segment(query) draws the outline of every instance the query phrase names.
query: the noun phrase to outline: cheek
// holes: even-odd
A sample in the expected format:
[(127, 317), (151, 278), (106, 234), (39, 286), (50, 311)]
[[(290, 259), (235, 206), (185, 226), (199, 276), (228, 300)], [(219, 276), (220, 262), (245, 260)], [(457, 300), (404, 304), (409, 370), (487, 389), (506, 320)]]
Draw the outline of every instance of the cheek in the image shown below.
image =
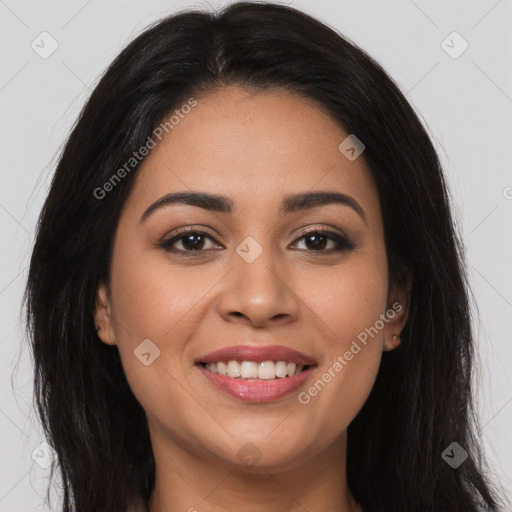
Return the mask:
[[(387, 268), (377, 256), (372, 256), (368, 251), (368, 258), (364, 255), (356, 256), (346, 264), (330, 269), (322, 275), (318, 273), (314, 278), (309, 280), (307, 295), (308, 299), (308, 305), (319, 319), (318, 325), (322, 328), (322, 335), (328, 339), (330, 347), (338, 355), (350, 349), (351, 341), (357, 339), (364, 341), (365, 335), (385, 311), (388, 291)], [(307, 293), (305, 288), (301, 293)]]
[(310, 294), (308, 304), (320, 320), (317, 324), (321, 327), (318, 343), (324, 343), (325, 355), (316, 379), (298, 400), (313, 412), (311, 416), (325, 419), (327, 430), (332, 429), (332, 434), (347, 426), (363, 405), (371, 390), (375, 381), (381, 359), (385, 324), (381, 319), (381, 315), (385, 314), (387, 294), (387, 267), (383, 265), (376, 252), (372, 257), (368, 251), (369, 258), (361, 257), (329, 274), (327, 280), (316, 280), (315, 292)]
[[(197, 328), (203, 310), (198, 306), (218, 279), (218, 274), (207, 273), (199, 266), (186, 268), (171, 266), (164, 255), (150, 254), (130, 245), (119, 239), (114, 252), (111, 280), (114, 323), (117, 343), (124, 371), (134, 394), (150, 416), (166, 416), (166, 411), (179, 410), (182, 404), (190, 403), (191, 398), (184, 390), (182, 382), (187, 376), (183, 374), (183, 360), (187, 345)], [(178, 417), (188, 417), (186, 408)], [(139, 348), (145, 346), (144, 352)]]
[(333, 322), (335, 333), (330, 336), (327, 344), (323, 339), (326, 355), (323, 364), (317, 369), (316, 376), (309, 387), (303, 390), (298, 397), (299, 403), (304, 406), (304, 413), (307, 414), (309, 424), (313, 432), (321, 432), (323, 437), (318, 441), (328, 444), (327, 439), (333, 439), (348, 426), (364, 405), (374, 385), (381, 359), (383, 338), (381, 330), (370, 335), (368, 327), (375, 325), (375, 318), (366, 310), (359, 309), (352, 304), (343, 310)]
[[(114, 254), (112, 277), (112, 295), (114, 299), (114, 313), (121, 329), (121, 343), (127, 339), (133, 341), (146, 339), (162, 340), (172, 331), (182, 331), (189, 317), (194, 314), (193, 308), (207, 292), (215, 282), (214, 276), (207, 274), (198, 265), (189, 267), (172, 265), (166, 260), (165, 253), (150, 252), (142, 247), (142, 243), (135, 244), (128, 250), (123, 250), (123, 240), (119, 240), (118, 250)], [(183, 334), (174, 338), (179, 340), (183, 338)]]
[(147, 418), (153, 427), (165, 433), (164, 435), (174, 434), (179, 439), (187, 439), (190, 446), (201, 445), (201, 433), (204, 426), (203, 408), (195, 405), (200, 402), (201, 396), (195, 396), (193, 390), (183, 383), (183, 376), (174, 373), (168, 366), (168, 361), (161, 356), (150, 365), (146, 367), (141, 364), (123, 365), (130, 389), (144, 410)]

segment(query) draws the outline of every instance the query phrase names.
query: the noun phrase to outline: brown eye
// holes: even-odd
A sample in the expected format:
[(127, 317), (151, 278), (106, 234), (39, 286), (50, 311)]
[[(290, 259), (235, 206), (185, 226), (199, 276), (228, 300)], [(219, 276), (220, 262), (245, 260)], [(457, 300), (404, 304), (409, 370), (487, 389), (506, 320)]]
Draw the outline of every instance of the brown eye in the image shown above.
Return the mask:
[[(186, 229), (188, 230), (183, 230), (177, 235), (160, 243), (159, 246), (167, 251), (177, 253), (191, 253), (192, 256), (194, 252), (199, 253), (210, 249), (205, 247), (207, 240), (214, 241), (214, 239), (208, 233), (192, 229)], [(181, 243), (181, 249), (179, 246)]]
[[(328, 252), (326, 253), (338, 252), (346, 250), (351, 250), (355, 248), (355, 245), (345, 237), (335, 232), (323, 229), (315, 229), (302, 234), (303, 235), (296, 240), (300, 240), (304, 239), (307, 250), (311, 252)], [(334, 248), (324, 250), (330, 241), (334, 243)]]

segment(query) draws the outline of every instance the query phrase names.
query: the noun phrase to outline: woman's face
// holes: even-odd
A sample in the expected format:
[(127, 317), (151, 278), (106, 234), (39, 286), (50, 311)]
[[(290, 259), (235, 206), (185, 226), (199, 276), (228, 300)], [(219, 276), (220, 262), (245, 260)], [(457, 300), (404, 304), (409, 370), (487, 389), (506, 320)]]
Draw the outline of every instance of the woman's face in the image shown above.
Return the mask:
[[(287, 92), (248, 93), (231, 86), (197, 99), (197, 103), (146, 157), (120, 218), (114, 244), (110, 289), (99, 286), (95, 319), (103, 342), (117, 345), (130, 386), (147, 413), (153, 447), (175, 456), (182, 452), (255, 471), (287, 470), (328, 452), (333, 445), (343, 442), (346, 428), (363, 405), (374, 383), (383, 351), (392, 349), (406, 319), (404, 289), (393, 285), (389, 290), (383, 227), (377, 190), (362, 156), (354, 159), (349, 141), (339, 148), (348, 135), (312, 102)], [(204, 205), (166, 201), (149, 208), (168, 194), (197, 193), (226, 197), (231, 210), (212, 200)], [(346, 195), (346, 201), (288, 200), (291, 196), (320, 193)], [(296, 377), (287, 376), (301, 361), (286, 348), (301, 353), (309, 360), (309, 369)], [(206, 356), (222, 348), (255, 346), (257, 351)], [(213, 373), (224, 365), (202, 366), (206, 359), (225, 362), (231, 377)], [(262, 353), (257, 350), (271, 345), (284, 347), (283, 352)], [(235, 379), (238, 371), (262, 377), (257, 380)], [(178, 233), (181, 228), (190, 228), (195, 233)], [(246, 364), (227, 363), (233, 359)]]

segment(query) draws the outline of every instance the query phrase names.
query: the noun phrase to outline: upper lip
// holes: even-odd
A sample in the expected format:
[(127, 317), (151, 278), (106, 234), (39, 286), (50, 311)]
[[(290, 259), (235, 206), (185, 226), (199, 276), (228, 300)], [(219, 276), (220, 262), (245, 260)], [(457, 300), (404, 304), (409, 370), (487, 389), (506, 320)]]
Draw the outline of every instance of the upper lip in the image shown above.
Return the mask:
[(196, 359), (194, 363), (211, 363), (231, 360), (260, 362), (272, 360), (273, 361), (281, 361), (292, 362), (298, 365), (316, 365), (315, 360), (311, 357), (288, 347), (277, 345), (255, 346), (257, 345), (237, 345), (216, 350)]

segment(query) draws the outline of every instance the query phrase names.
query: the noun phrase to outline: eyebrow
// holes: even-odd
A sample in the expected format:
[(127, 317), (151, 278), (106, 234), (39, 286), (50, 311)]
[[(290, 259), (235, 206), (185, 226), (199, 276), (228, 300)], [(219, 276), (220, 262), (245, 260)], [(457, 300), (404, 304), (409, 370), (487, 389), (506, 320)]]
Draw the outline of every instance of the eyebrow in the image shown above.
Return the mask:
[[(332, 204), (340, 204), (352, 208), (362, 219), (367, 226), (367, 218), (363, 209), (354, 198), (346, 194), (329, 191), (316, 191), (294, 194), (285, 196), (282, 202), (279, 210), (280, 214), (286, 214)], [(162, 207), (174, 204), (184, 204), (199, 207), (211, 211), (222, 213), (230, 214), (234, 213), (235, 209), (233, 201), (228, 197), (220, 195), (193, 191), (177, 192), (167, 194), (150, 205), (144, 212), (141, 217), (140, 222), (144, 221), (153, 213)]]

